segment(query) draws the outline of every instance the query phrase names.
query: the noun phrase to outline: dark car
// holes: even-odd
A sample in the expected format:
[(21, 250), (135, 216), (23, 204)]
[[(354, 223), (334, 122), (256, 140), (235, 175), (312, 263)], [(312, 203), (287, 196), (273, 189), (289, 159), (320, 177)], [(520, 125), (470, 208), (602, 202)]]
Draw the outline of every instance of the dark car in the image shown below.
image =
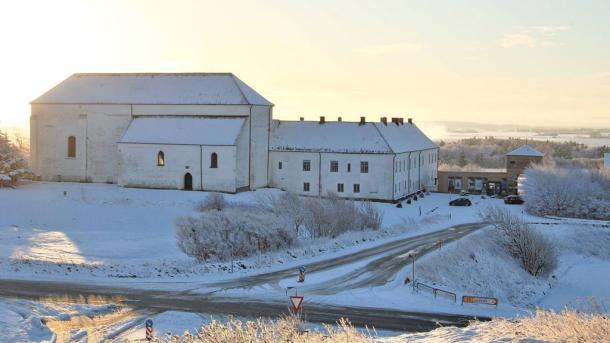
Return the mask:
[(470, 206), (472, 205), (471, 201), (467, 198), (459, 198), (449, 202), (449, 205), (452, 206)]
[(523, 204), (524, 202), (524, 200), (518, 195), (509, 195), (504, 198), (504, 203), (507, 204)]

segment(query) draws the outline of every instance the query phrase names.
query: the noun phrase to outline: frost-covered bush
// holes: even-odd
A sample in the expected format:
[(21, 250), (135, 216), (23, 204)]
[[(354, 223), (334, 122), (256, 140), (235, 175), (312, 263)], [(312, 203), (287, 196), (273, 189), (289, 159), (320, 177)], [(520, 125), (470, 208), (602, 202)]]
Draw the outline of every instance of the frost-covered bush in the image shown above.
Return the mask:
[(524, 193), (526, 211), (539, 216), (549, 215), (579, 218), (610, 220), (610, 172), (602, 170), (565, 168), (554, 168), (546, 166), (536, 166), (525, 170)]
[(210, 193), (207, 197), (198, 204), (197, 209), (198, 211), (202, 212), (210, 210), (216, 210), (221, 211), (227, 207), (227, 203), (224, 197), (221, 193)]
[(310, 237), (334, 237), (349, 230), (378, 230), (381, 226), (383, 215), (371, 202), (365, 202), (359, 205), (356, 201), (341, 199), (332, 194), (327, 198), (302, 198), (293, 193), (285, 192), (280, 194), (269, 194), (258, 199), (258, 206), (262, 209), (272, 212), (278, 216), (286, 217), (291, 222), (298, 235), (300, 227), (307, 228)]
[(360, 205), (354, 201), (341, 199), (333, 195), (326, 198), (309, 198), (304, 201), (303, 207), (306, 212), (304, 223), (306, 227), (310, 230), (312, 237), (335, 237), (340, 234), (352, 230), (376, 230), (380, 228), (383, 216), (381, 212), (373, 205), (366, 202)]
[(253, 255), (260, 251), (264, 252), (291, 246), (296, 242), (296, 233), (290, 229), (291, 223), (287, 221), (285, 217), (278, 217), (269, 212), (261, 211), (250, 206), (232, 206), (220, 211), (214, 209), (202, 212), (198, 217), (181, 217), (176, 220), (176, 233), (178, 246), (184, 253), (201, 261), (211, 259), (228, 260), (232, 257), (245, 257)]
[(202, 213), (197, 217), (181, 217), (176, 220), (176, 228), (177, 244), (183, 252), (202, 261), (213, 258), (226, 261), (229, 257), (246, 257), (256, 253), (280, 249), (294, 245), (298, 236), (311, 238), (324, 237), (334, 237), (349, 230), (378, 230), (382, 222), (382, 214), (373, 204), (366, 202), (361, 204), (335, 197), (325, 198), (302, 198), (295, 194), (287, 192), (273, 194), (269, 193), (258, 197), (256, 204), (228, 203), (221, 194), (213, 193), (198, 205), (197, 210)]
[(552, 241), (547, 238), (532, 227), (524, 222), (517, 216), (513, 214), (507, 209), (492, 206), (482, 210), (482, 216), (485, 221), (492, 224), (499, 234), (498, 239), (507, 252), (520, 261), (522, 267), (530, 274), (537, 277), (547, 275), (557, 267), (557, 254), (556, 249)]
[(28, 174), (27, 164), (25, 158), (25, 148), (23, 147), (23, 143), (15, 144), (9, 140), (8, 135), (0, 130), (0, 187), (14, 185), (18, 180), (20, 178)]

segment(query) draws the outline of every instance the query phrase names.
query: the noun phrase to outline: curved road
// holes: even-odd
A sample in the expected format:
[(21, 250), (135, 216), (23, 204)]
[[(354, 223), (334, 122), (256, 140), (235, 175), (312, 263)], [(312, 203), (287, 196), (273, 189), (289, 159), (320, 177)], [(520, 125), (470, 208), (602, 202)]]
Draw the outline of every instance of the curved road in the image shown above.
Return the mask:
[[(218, 295), (215, 290), (245, 289), (268, 284), (278, 288), (280, 280), (297, 276), (293, 267), (282, 270), (212, 283), (202, 283), (187, 291), (178, 292), (147, 290), (122, 287), (113, 287), (74, 283), (13, 280), (0, 280), (0, 296), (22, 298), (36, 300), (70, 299), (76, 303), (86, 302), (88, 298), (123, 304), (141, 313), (158, 313), (170, 310), (221, 315), (226, 314), (250, 317), (276, 317), (289, 311), (285, 302), (262, 302), (247, 298), (223, 297)], [(437, 247), (438, 241), (451, 242), (485, 226), (482, 222), (452, 226), (443, 230), (394, 241), (346, 255), (314, 263), (308, 265), (308, 275), (318, 272), (329, 271), (352, 263), (366, 261), (365, 266), (337, 276), (320, 284), (308, 284), (305, 288), (308, 293), (327, 295), (336, 293), (343, 290), (382, 285), (393, 279), (398, 271), (411, 261), (410, 253), (420, 256)], [(441, 314), (322, 304), (308, 302), (303, 310), (304, 317), (307, 321), (326, 323), (334, 323), (341, 318), (348, 318), (355, 326), (372, 326), (378, 329), (384, 329), (404, 331), (420, 331), (433, 329), (439, 325), (451, 325), (464, 326), (475, 317), (449, 314)], [(211, 290), (207, 293), (201, 293), (204, 289)]]

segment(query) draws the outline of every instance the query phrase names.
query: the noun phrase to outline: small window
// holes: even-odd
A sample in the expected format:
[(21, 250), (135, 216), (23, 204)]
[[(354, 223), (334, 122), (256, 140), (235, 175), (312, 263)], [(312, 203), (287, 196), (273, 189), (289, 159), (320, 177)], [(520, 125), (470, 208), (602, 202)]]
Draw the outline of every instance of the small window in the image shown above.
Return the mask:
[(216, 154), (215, 152), (211, 154), (210, 168), (217, 168), (218, 166), (218, 159), (217, 152)]
[(343, 183), (339, 183), (338, 185), (337, 183), (337, 192), (339, 193), (343, 193), (344, 191), (344, 185)]
[(68, 139), (68, 146), (67, 157), (71, 158), (75, 158), (76, 156), (76, 140), (75, 136), (69, 136)]
[(353, 193), (360, 193), (360, 184), (354, 184), (353, 187)]
[(303, 182), (303, 191), (305, 192), (309, 192), (310, 190), (310, 184), (309, 182), (305, 182), (304, 184)]
[(351, 163), (348, 163), (347, 166), (347, 171), (348, 173), (351, 172)]
[(283, 166), (281, 161), (279, 161), (278, 164), (278, 169), (281, 170)]
[(164, 166), (165, 164), (164, 152), (163, 151), (159, 151), (157, 157), (157, 165), (160, 166)]
[(360, 172), (363, 173), (368, 173), (369, 168), (368, 161), (361, 161), (360, 164)]
[(303, 171), (310, 171), (311, 169), (311, 161), (309, 160), (303, 160)]
[(330, 161), (330, 172), (338, 172), (339, 168), (339, 164), (338, 161)]

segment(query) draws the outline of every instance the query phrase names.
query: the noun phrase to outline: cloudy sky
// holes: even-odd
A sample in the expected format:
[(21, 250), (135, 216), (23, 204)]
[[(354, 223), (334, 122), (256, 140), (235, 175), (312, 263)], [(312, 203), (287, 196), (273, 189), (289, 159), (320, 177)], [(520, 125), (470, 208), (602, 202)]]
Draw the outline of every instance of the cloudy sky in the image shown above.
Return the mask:
[(280, 118), (336, 116), (354, 120), (361, 115), (376, 119), (381, 116), (409, 116), (421, 121), (447, 120), (564, 126), (610, 126), (610, 1), (490, 1), (408, 1), (319, 1), (315, 0), (223, 1), (15, 1), (3, 3), (0, 15), (0, 72), (1, 126), (28, 126), (30, 101), (75, 72), (233, 72), (275, 104), (274, 115)]

